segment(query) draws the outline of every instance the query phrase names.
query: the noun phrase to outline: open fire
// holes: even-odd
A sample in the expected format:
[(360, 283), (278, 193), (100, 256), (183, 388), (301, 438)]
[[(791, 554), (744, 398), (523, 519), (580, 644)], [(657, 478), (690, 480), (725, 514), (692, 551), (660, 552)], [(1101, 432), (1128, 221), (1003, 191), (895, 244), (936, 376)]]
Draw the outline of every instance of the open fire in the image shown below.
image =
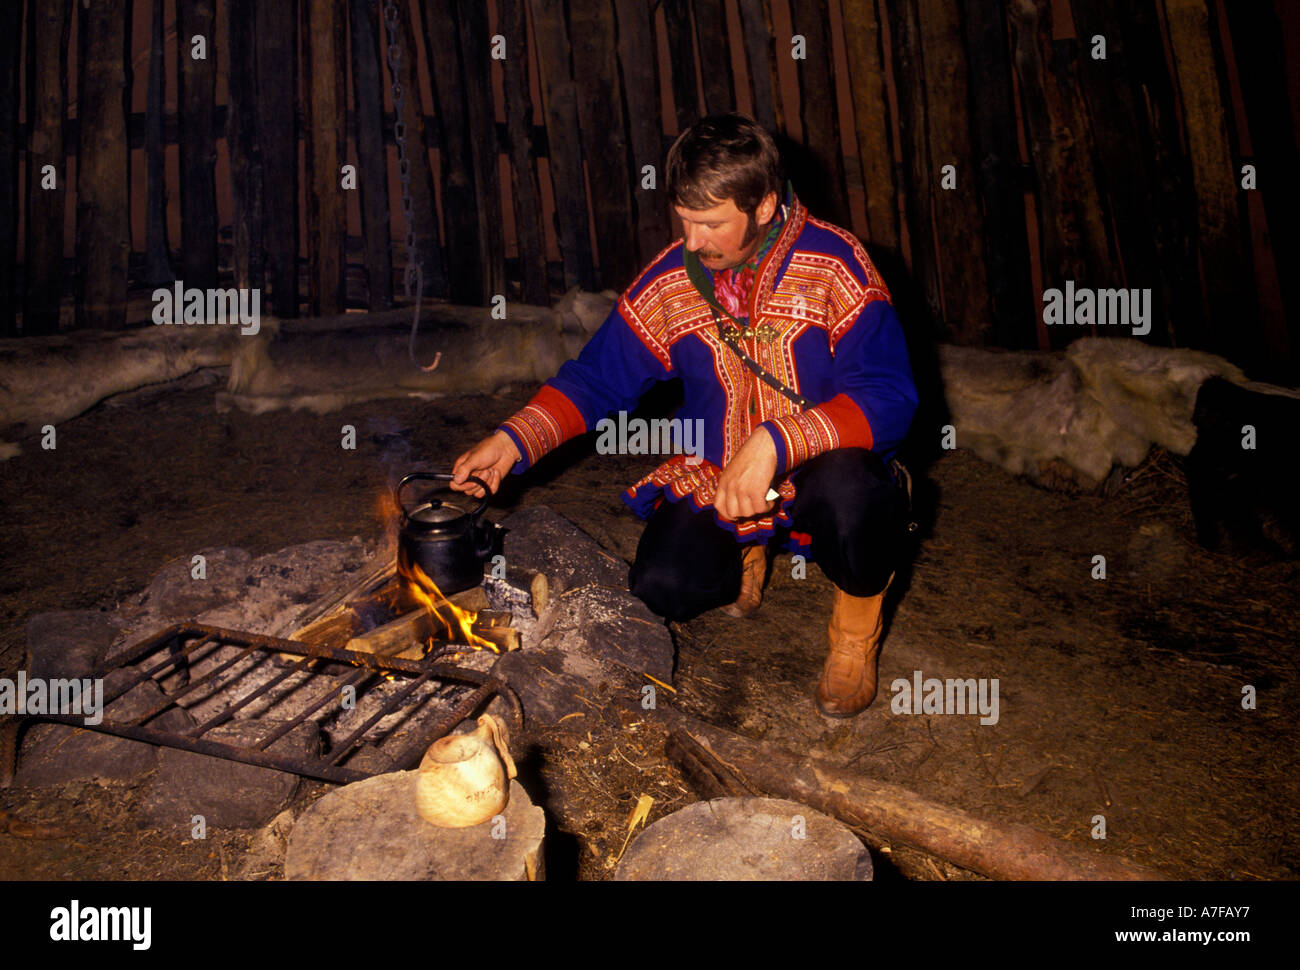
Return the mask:
[[(397, 572), (406, 582), (406, 590), (425, 610), (429, 618), (439, 620), (447, 632), (447, 641), (471, 647), (476, 650), (487, 649), (500, 654), (499, 646), (474, 632), (474, 625), (478, 619), (478, 612), (463, 609), (445, 597), (434, 582), (418, 565), (404, 563), (399, 556)], [(434, 649), (436, 640), (430, 635), (425, 648), (426, 654)], [(449, 620), (443, 611), (450, 615)], [(458, 659), (458, 653), (452, 659)]]

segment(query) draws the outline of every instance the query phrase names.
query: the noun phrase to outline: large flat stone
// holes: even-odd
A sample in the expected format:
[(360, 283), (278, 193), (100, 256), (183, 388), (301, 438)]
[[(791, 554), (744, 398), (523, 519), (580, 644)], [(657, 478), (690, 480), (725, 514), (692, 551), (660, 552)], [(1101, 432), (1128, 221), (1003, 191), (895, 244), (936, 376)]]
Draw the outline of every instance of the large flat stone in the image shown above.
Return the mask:
[(867, 881), (871, 879), (874, 871), (868, 851), (846, 826), (830, 817), (791, 800), (744, 797), (697, 802), (648, 826), (630, 845), (616, 869), (616, 881), (669, 880), (748, 881), (793, 880)]
[(121, 629), (120, 623), (113, 614), (91, 610), (46, 612), (34, 615), (28, 620), (26, 669), (28, 678), (79, 678), (87, 675), (102, 662)]
[[(158, 757), (158, 770), (148, 784), (142, 803), (143, 812), (159, 826), (189, 829), (194, 815), (202, 815), (208, 827), (251, 828), (264, 826), (282, 810), (298, 790), (300, 777), (292, 773), (171, 748), (162, 748)], [(204, 734), (204, 739), (249, 746), (281, 726), (283, 722), (270, 720), (231, 721)], [(269, 752), (296, 757), (315, 756), (319, 750), (319, 732), (311, 721), (301, 724), (270, 747)]]
[[(155, 769), (157, 748), (151, 744), (127, 739), (86, 728), (47, 723), (33, 723), (24, 732), (18, 769), (15, 778), (15, 784), (35, 787), (81, 781), (92, 781), (101, 784), (138, 782)], [(106, 707), (103, 716), (106, 721), (134, 721), (161, 702), (165, 696), (154, 682), (146, 680)], [(151, 721), (148, 726), (170, 731), (183, 731), (194, 725), (193, 721), (184, 710), (170, 709)], [(105, 697), (131, 675), (130, 671), (113, 671), (104, 681)]]
[(525, 880), (542, 878), (542, 845), (546, 820), (542, 809), (533, 805), (517, 780), (510, 783), (509, 801), (499, 820), (459, 829), (437, 827), (421, 818), (416, 808), (416, 770), (384, 774), (339, 788), (320, 798), (298, 819), (291, 834), (285, 862), (285, 877), (292, 880)]
[(544, 572), (550, 580), (552, 597), (565, 590), (592, 583), (627, 588), (628, 567), (626, 563), (603, 548), (594, 538), (568, 519), (545, 506), (536, 506), (516, 511), (501, 521), (501, 526), (508, 530), (504, 540), (503, 554), (509, 564)]
[(119, 650), (177, 622), (195, 622), (268, 635), (282, 635), (306, 607), (374, 562), (375, 549), (357, 536), (348, 541), (313, 541), (254, 558), (245, 549), (231, 548), (195, 550), (206, 557), (205, 579), (192, 578), (191, 556), (177, 558), (159, 571), (141, 596), (123, 607), (126, 630), (120, 641)]
[(519, 693), (528, 720), (550, 725), (579, 708), (578, 696), (594, 703), (611, 693), (637, 694), (647, 675), (671, 684), (674, 661), (674, 646), (664, 623), (626, 589), (626, 566), (573, 523), (543, 506), (515, 512), (502, 523), (510, 529), (504, 545), (508, 562), (545, 572), (553, 585), (548, 613), (536, 620), (516, 617), (526, 649), (502, 656), (493, 670)]

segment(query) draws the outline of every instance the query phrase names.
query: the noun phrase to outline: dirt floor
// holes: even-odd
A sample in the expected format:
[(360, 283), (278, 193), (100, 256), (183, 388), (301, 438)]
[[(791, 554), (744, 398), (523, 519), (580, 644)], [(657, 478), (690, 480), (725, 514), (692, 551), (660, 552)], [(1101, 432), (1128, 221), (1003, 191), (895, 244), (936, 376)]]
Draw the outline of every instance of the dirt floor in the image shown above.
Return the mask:
[[(818, 715), (811, 698), (823, 657), (831, 587), (814, 565), (796, 579), (788, 555), (776, 558), (762, 609), (745, 621), (713, 613), (672, 629), (678, 649), (675, 705), (720, 726), (887, 781), (992, 820), (1025, 823), (1064, 840), (1090, 842), (1103, 815), (1106, 838), (1098, 847), (1183, 879), (1293, 879), (1300, 875), (1297, 667), (1300, 565), (1206, 552), (1196, 546), (1179, 459), (1157, 452), (1109, 497), (1046, 492), (958, 450), (935, 464), (916, 485), (921, 539), (913, 568), (895, 579), (876, 704), (855, 720), (832, 722)], [(0, 676), (12, 677), (24, 662), (27, 618), (49, 609), (106, 609), (142, 589), (165, 562), (209, 546), (241, 546), (258, 555), (312, 540), (378, 535), (379, 500), (392, 473), (443, 466), (526, 400), (529, 392), (438, 402), (376, 401), (330, 415), (218, 413), (215, 384), (193, 381), (121, 396), (59, 427), (55, 451), (24, 441), (24, 454), (0, 465)], [(85, 785), (0, 791), (0, 879), (276, 878), (279, 865), (248, 866), (257, 833), (219, 830), (197, 843), (135, 825), (138, 788)], [(606, 879), (627, 836), (629, 816), (642, 793), (655, 798), (651, 822), (696, 798), (663, 755), (663, 735), (647, 724), (612, 723), (596, 714), (530, 737), (520, 779), (549, 812), (548, 877)], [(599, 456), (579, 441), (499, 495), (494, 510), (544, 503), (574, 520), (624, 560), (634, 553), (641, 526), (620, 501), (618, 491), (657, 463), (654, 458)], [(999, 718), (892, 712), (893, 681), (923, 676), (998, 679)], [(960, 879), (971, 875), (901, 845), (875, 852), (879, 878)], [(339, 447), (343, 424), (357, 428), (356, 451)], [(313, 782), (299, 795), (299, 808), (329, 789)], [(1105, 556), (1105, 579), (1094, 578), (1096, 556)]]

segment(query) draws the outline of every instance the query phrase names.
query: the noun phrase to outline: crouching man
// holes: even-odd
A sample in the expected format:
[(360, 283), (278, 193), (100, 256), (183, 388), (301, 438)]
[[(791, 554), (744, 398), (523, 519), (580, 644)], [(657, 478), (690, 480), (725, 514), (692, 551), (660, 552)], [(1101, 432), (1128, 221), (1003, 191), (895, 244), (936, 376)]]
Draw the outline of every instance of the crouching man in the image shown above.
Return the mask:
[(770, 134), (750, 120), (735, 114), (704, 118), (681, 135), (669, 153), (666, 177), (670, 200), (684, 233), (641, 273), (576, 360), (567, 362), (525, 407), (455, 461), (453, 487), (481, 497), (482, 489), (465, 479), (475, 474), (495, 492), (505, 474), (522, 472), (564, 441), (589, 430), (613, 411), (629, 410), (655, 382), (680, 376), (685, 391), (679, 418), (704, 421), (703, 460), (678, 454), (626, 490), (623, 500), (647, 522), (629, 578), (629, 588), (660, 616), (681, 620), (720, 606), (732, 616), (750, 615), (760, 604), (770, 550), (784, 549), (817, 563), (836, 588), (828, 629), (830, 647), (815, 698), (825, 716), (850, 717), (868, 707), (876, 696), (883, 599), (905, 548), (910, 495), (901, 466), (891, 460), (916, 413), (917, 397), (902, 331), (885, 286), (860, 243), (848, 232), (810, 216), (784, 180), (782, 160)]

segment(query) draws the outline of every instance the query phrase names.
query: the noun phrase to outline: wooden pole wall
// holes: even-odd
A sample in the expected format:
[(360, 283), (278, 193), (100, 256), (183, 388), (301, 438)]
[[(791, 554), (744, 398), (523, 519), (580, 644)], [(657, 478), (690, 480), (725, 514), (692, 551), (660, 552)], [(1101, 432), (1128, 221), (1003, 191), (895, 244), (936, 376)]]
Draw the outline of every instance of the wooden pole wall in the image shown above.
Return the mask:
[(265, 224), (266, 280), (270, 293), (269, 307), (278, 317), (291, 318), (298, 316), (298, 134), (296, 89), (298, 9), (296, 0), (279, 0), (275, 3), (256, 3), (255, 12), (256, 71), (258, 82), (257, 130), (262, 154)]
[[(467, 118), (467, 92), (462, 77), (458, 24), (454, 0), (424, 0), (425, 44), (436, 103), (438, 141), (442, 157), (441, 174), (441, 198), (447, 226), (446, 248), (450, 298), (456, 303), (484, 305), (489, 297), (479, 212), (477, 180), (482, 174), (474, 164)], [(417, 209), (417, 216), (428, 220), (425, 210)]]
[[(1064, 285), (1153, 291), (1152, 342), (1204, 348), (1277, 376), (1297, 373), (1296, 193), (1297, 148), (1280, 8), (1274, 3), (1237, 4), (1216, 0), (957, 0), (565, 0), (397, 0), (412, 204), (410, 218), (429, 296), (482, 305), (501, 293), (543, 303), (557, 294), (550, 286), (623, 289), (673, 235), (662, 178), (667, 144), (697, 117), (746, 104), (786, 147), (797, 190), (814, 214), (865, 233), (891, 284), (922, 297), (906, 325), (959, 343), (1059, 347), (1086, 334), (1125, 335), (1124, 329), (1045, 328), (1041, 290)], [(0, 181), (1, 334), (54, 332), (60, 325), (60, 297), (71, 282), (76, 327), (126, 325), (126, 288), (169, 282), (175, 270), (190, 287), (218, 286), (217, 139), (225, 136), (230, 174), (219, 187), (233, 245), (228, 266), (234, 286), (265, 288), (264, 306), (283, 317), (299, 312), (299, 253), (307, 265), (309, 310), (334, 313), (347, 302), (346, 204), (340, 167), (355, 158), (367, 292), (358, 298), (373, 310), (389, 307), (405, 226), (390, 182), (394, 118), (383, 113), (387, 48), (381, 0), (130, 0), (130, 14), (150, 19), (146, 112), (130, 114), (128, 20), (104, 21), (106, 6), (22, 0), (18, 28), (0, 42)], [(71, 11), (80, 16), (77, 118), (67, 118)], [(144, 259), (134, 271), (130, 262), (131, 203), (144, 207)], [(166, 114), (163, 43), (176, 43), (176, 114)], [(128, 151), (144, 148), (143, 197), (132, 201)], [(169, 253), (167, 195), (180, 203), (179, 253)], [(506, 279), (506, 205), (520, 254)], [(65, 229), (74, 227), (76, 275), (64, 274)], [(299, 240), (299, 179), (306, 188), (306, 238)], [(226, 72), (229, 105), (215, 104), (217, 70)], [(179, 178), (164, 168), (169, 144), (179, 147)], [(1246, 163), (1256, 166), (1257, 189), (1240, 185)], [(164, 16), (175, 9), (177, 37), (164, 36)], [(558, 247), (560, 264), (548, 268), (544, 247)], [(226, 46), (219, 50), (215, 15), (222, 15)], [(425, 68), (433, 101), (421, 96)], [(192, 57), (197, 35), (207, 56)]]
[(880, 23), (874, 0), (842, 0), (841, 9), (850, 75), (850, 83), (859, 158), (871, 241), (886, 250), (898, 250), (901, 242), (897, 203), (898, 189), (895, 179), (891, 125), (884, 79), (885, 70)]
[(639, 268), (634, 234), (628, 232), (633, 220), (631, 192), (632, 173), (628, 155), (627, 126), (622, 107), (623, 96), (614, 44), (615, 24), (613, 7), (605, 0), (570, 0), (569, 9), (574, 62), (584, 67), (576, 72), (579, 116), (596, 232), (600, 286), (622, 291), (635, 277)]
[(18, 12), (18, 23), (0, 37), (0, 337), (16, 336), (17, 332), (17, 290), (16, 284), (19, 168), (18, 159), (18, 138), (20, 55), (22, 8)]
[(228, 87), (229, 99), (226, 134), (231, 170), (234, 286), (242, 288), (262, 287), (264, 280), (263, 232), (264, 218), (263, 174), (260, 143), (257, 137), (257, 103), (256, 50), (254, 35), (254, 0), (227, 0), (228, 28), (227, 32), (230, 64)]
[(534, 33), (538, 59), (547, 137), (549, 172), (554, 191), (558, 224), (557, 231), (563, 264), (564, 289), (577, 285), (592, 290), (596, 284), (588, 224), (587, 196), (578, 131), (577, 92), (570, 73), (569, 33), (563, 9), (545, 0), (531, 0)]
[(961, 345), (977, 345), (986, 342), (991, 325), (987, 264), (982, 257), (981, 219), (974, 150), (968, 118), (969, 93), (969, 69), (962, 38), (959, 11), (951, 0), (919, 0), (919, 24), (923, 55), (923, 71), (927, 90), (940, 95), (928, 101), (926, 121), (932, 179), (938, 188), (932, 193), (936, 240), (940, 245), (939, 263), (944, 301), (944, 316), (951, 340)]
[(723, 113), (734, 110), (737, 104), (731, 58), (731, 43), (728, 33), (724, 0), (692, 0), (695, 30), (702, 68), (701, 73), (706, 112), (710, 114)]
[(800, 88), (800, 117), (806, 145), (810, 155), (807, 181), (803, 189), (806, 203), (813, 214), (841, 226), (851, 226), (840, 137), (832, 38), (827, 0), (806, 0), (792, 5), (793, 31), (805, 38), (804, 57), (793, 62), (797, 65)]
[[(405, 125), (406, 153), (409, 175), (411, 215), (403, 214), (395, 227), (401, 253), (405, 262), (405, 239), (408, 232), (413, 234), (423, 275), (425, 295), (447, 296), (449, 292), (448, 270), (455, 271), (453, 266), (444, 267), (439, 226), (436, 217), (434, 175), (429, 158), (425, 119), (418, 79), (417, 58), (424, 43), (414, 30), (408, 6), (399, 4), (399, 26), (397, 44), (400, 54), (397, 80), (403, 92), (402, 120)], [(400, 200), (401, 181), (395, 187)], [(449, 204), (444, 195), (444, 208)], [(447, 151), (443, 142), (444, 158)]]
[(492, 59), (486, 7), (482, 0), (456, 0), (456, 20), (459, 30), (460, 61), (467, 108), (466, 128), (470, 152), (468, 160), (474, 175), (474, 206), (477, 217), (475, 236), (483, 275), (483, 290), (476, 304), (485, 305), (497, 297), (505, 294), (504, 231), (500, 192), (499, 163), (500, 150), (493, 103), (490, 65)]
[[(79, 35), (83, 50), (78, 99), (79, 138), (77, 148), (77, 220), (76, 243), (77, 269), (76, 324), (79, 329), (122, 329), (126, 324), (126, 305), (130, 234), (128, 186), (127, 100), (130, 83), (128, 38), (130, 34), (130, 15), (108, 4), (94, 4), (82, 8)], [(215, 217), (212, 236), (215, 244)]]
[(690, 0), (662, 0), (661, 5), (665, 18), (671, 67), (671, 85), (678, 131), (683, 131), (700, 118), (698, 85)]
[[(1022, 84), (1042, 96), (1023, 100), (1031, 157), (1036, 165), (1044, 289), (1066, 287), (1069, 281), (1080, 287), (1120, 286), (1120, 279), (1110, 255), (1101, 200), (1092, 163), (1093, 144), (1076, 77), (1077, 41), (1053, 41), (1051, 0), (1010, 0), (1009, 11), (1013, 29), (1014, 55)], [(1047, 327), (1052, 347), (1062, 348), (1080, 335), (1074, 327)]]
[[(164, 0), (152, 0), (149, 71), (147, 85), (146, 130), (146, 198), (145, 202), (146, 250), (146, 283), (151, 286), (171, 283), (174, 277), (170, 259), (166, 213), (167, 199), (164, 126), (165, 100), (165, 19)], [(232, 0), (232, 24), (235, 10), (248, 4), (251, 0)], [(262, 215), (258, 210), (254, 225), (261, 227)], [(234, 87), (241, 86), (232, 77), (232, 103), (235, 99)]]
[[(655, 35), (650, 7), (639, 0), (615, 0), (618, 29), (618, 57), (622, 67), (628, 110), (629, 141), (632, 159), (631, 175), (636, 212), (637, 244), (637, 266), (644, 266), (671, 241), (672, 233), (664, 183), (665, 161), (663, 123), (659, 97), (658, 58), (646, 39)], [(654, 183), (647, 187), (644, 170), (647, 165), (653, 167)]]
[[(214, 116), (217, 61), (218, 56), (215, 27), (215, 0), (176, 0), (178, 44), (178, 83), (182, 278), (186, 287), (204, 289), (216, 286), (218, 249), (215, 176), (216, 152)], [(201, 38), (204, 57), (198, 59), (195, 38)]]
[(930, 158), (926, 129), (926, 91), (923, 65), (920, 60), (920, 29), (916, 7), (912, 0), (886, 0), (887, 13), (892, 39), (894, 72), (898, 94), (903, 163), (903, 188), (908, 239), (909, 269), (923, 297), (927, 320), (917, 321), (923, 332), (939, 336), (943, 322), (935, 236), (931, 216), (935, 169)]
[(343, 275), (346, 214), (341, 171), (345, 156), (347, 110), (344, 57), (346, 14), (343, 0), (303, 0), (303, 31), (304, 99), (307, 238), (309, 312), (315, 316), (337, 315), (344, 309)]
[(970, 84), (971, 124), (971, 149), (980, 200), (983, 246), (970, 251), (982, 254), (988, 280), (990, 326), (986, 337), (996, 346), (1017, 347), (1036, 346), (1038, 303), (1031, 294), (1031, 267), (1025, 209), (1026, 178), (1020, 164), (1016, 127), (1008, 120), (1016, 118), (1006, 20), (1000, 7), (978, 0), (962, 0), (962, 9)]
[(755, 120), (771, 132), (783, 131), (785, 127), (781, 87), (776, 66), (775, 37), (771, 19), (770, 0), (738, 0), (744, 42), (752, 88)]
[[(1296, 226), (1300, 210), (1300, 187), (1296, 183), (1300, 168), (1295, 129), (1283, 121), (1290, 115), (1287, 97), (1287, 53), (1277, 11), (1266, 4), (1234, 2), (1224, 4), (1235, 49), (1250, 53), (1236, 58), (1252, 145), (1252, 158), (1263, 193), (1262, 199), (1274, 263), (1278, 267), (1282, 304), (1300, 317), (1300, 274), (1293, 271), (1300, 263), (1300, 227)], [(1259, 341), (1263, 353), (1271, 360), (1292, 358), (1300, 341), (1300, 333), (1288, 333), (1285, 326), (1278, 326)]]
[(30, 131), (27, 156), (26, 249), (24, 268), (26, 278), (23, 335), (49, 334), (58, 331), (63, 275), (64, 216), (67, 178), (64, 139), (64, 123), (67, 107), (67, 64), (72, 5), (71, 0), (33, 4), (28, 8), (27, 114)]
[(373, 311), (387, 310), (393, 306), (393, 265), (389, 214), (391, 210), (387, 179), (387, 157), (385, 148), (382, 85), (384, 76), (380, 68), (380, 58), (382, 30), (378, 5), (370, 0), (349, 0), (352, 68), (355, 106), (353, 135), (356, 146), (364, 255), (368, 287), (368, 307)]
[(1219, 353), (1229, 352), (1233, 343), (1257, 331), (1257, 307), (1252, 278), (1243, 254), (1244, 242), (1239, 207), (1237, 168), (1234, 161), (1226, 102), (1220, 83), (1221, 72), (1213, 38), (1211, 13), (1204, 0), (1165, 0), (1168, 31), (1173, 54), (1197, 202), (1198, 243), (1203, 271), (1203, 290), (1210, 319), (1221, 324), (1210, 329), (1210, 349)]
[(542, 227), (541, 191), (536, 170), (536, 152), (533, 124), (533, 107), (528, 84), (531, 54), (527, 40), (526, 0), (502, 0), (502, 30), (507, 40), (507, 55), (504, 67), (504, 92), (507, 121), (507, 148), (511, 165), (511, 192), (514, 208), (519, 266), (522, 277), (522, 294), (524, 302), (540, 306), (549, 303), (545, 245)]

